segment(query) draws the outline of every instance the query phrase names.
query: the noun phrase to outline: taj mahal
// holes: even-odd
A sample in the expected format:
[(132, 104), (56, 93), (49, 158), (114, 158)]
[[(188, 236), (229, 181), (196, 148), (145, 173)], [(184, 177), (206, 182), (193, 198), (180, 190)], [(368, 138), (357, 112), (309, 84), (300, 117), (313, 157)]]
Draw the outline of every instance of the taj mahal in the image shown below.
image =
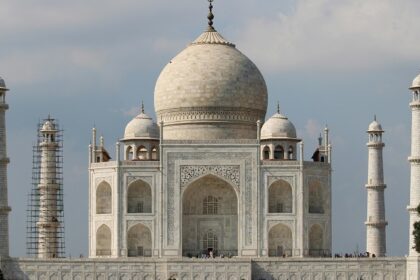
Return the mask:
[(8, 200), (5, 113), (9, 107), (6, 101), (7, 86), (0, 77), (0, 267), (6, 279), (64, 279), (68, 280), (109, 279), (122, 280), (163, 279), (216, 279), (220, 280), (305, 279), (309, 280), (328, 279), (395, 279), (420, 280), (420, 253), (414, 250), (413, 224), (420, 219), (416, 211), (420, 201), (420, 75), (410, 84), (412, 119), (411, 152), (409, 159), (411, 167), (410, 199), (408, 209), (410, 224), (410, 250), (407, 257), (386, 257), (385, 179), (383, 169), (384, 129), (377, 119), (367, 125), (367, 147), (369, 161), (366, 180), (367, 212), (365, 224), (367, 257), (346, 259), (333, 257), (332, 240), (332, 167), (333, 151), (328, 128), (323, 129), (310, 159), (304, 159), (304, 144), (291, 120), (278, 109), (274, 115), (267, 117), (268, 91), (264, 78), (255, 64), (214, 28), (212, 0), (210, 4), (207, 29), (166, 65), (157, 79), (154, 95), (156, 121), (150, 117), (151, 111), (141, 106), (137, 115), (125, 126), (124, 135), (111, 147), (105, 145), (104, 138), (97, 135), (100, 128), (93, 128), (88, 153), (89, 233), (88, 258), (68, 259), (61, 257), (57, 247), (60, 224), (56, 214), (59, 205), (54, 201), (60, 191), (55, 162), (59, 129), (53, 119), (48, 118), (39, 128), (40, 174), (38, 185), (40, 213), (34, 225), (38, 229), (34, 256), (27, 258), (9, 257)]

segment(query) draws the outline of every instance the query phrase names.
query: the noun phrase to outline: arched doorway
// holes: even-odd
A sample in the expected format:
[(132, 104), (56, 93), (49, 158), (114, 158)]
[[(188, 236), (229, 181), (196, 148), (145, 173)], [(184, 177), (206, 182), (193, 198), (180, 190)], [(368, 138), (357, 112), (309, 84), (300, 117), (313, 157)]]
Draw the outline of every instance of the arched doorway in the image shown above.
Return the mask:
[(214, 255), (235, 256), (238, 252), (238, 209), (237, 196), (233, 187), (225, 181), (213, 175), (208, 175), (191, 183), (183, 193), (182, 235), (183, 256), (200, 256), (204, 254), (209, 255), (210, 253)]
[(270, 159), (270, 148), (267, 146), (265, 146), (263, 150), (263, 159), (266, 160)]
[(129, 185), (127, 193), (127, 213), (152, 213), (152, 197), (150, 185), (145, 182), (141, 180), (137, 180)]
[(132, 146), (127, 146), (126, 151), (125, 160), (133, 160), (134, 158), (134, 151)]
[(151, 233), (148, 227), (141, 224), (137, 224), (129, 229), (127, 235), (127, 239), (128, 257), (152, 257), (152, 240)]
[(101, 225), (97, 231), (96, 236), (96, 256), (111, 256), (111, 232), (110, 228), (106, 225)]
[(274, 154), (274, 159), (279, 160), (284, 159), (284, 150), (282, 146), (280, 145), (279, 145), (275, 147)]
[(139, 160), (148, 160), (148, 151), (145, 146), (141, 146), (137, 148), (137, 156)]
[(283, 224), (278, 224), (270, 229), (268, 239), (268, 243), (269, 255), (270, 257), (279, 256), (292, 256), (293, 242), (292, 232), (289, 227)]
[(292, 188), (289, 183), (283, 180), (278, 180), (272, 184), (269, 188), (268, 205), (268, 213), (292, 213), (293, 209), (293, 201)]
[(309, 255), (312, 256), (322, 256), (324, 252), (323, 243), (323, 230), (320, 225), (316, 224), (315, 224), (310, 228), (309, 235)]
[(324, 205), (326, 199), (325, 198), (324, 192), (321, 183), (317, 180), (311, 180), (309, 183), (309, 213), (322, 214), (326, 213), (325, 212)]
[(106, 182), (101, 182), (97, 188), (96, 193), (96, 214), (111, 214), (112, 212), (112, 190), (110, 185)]

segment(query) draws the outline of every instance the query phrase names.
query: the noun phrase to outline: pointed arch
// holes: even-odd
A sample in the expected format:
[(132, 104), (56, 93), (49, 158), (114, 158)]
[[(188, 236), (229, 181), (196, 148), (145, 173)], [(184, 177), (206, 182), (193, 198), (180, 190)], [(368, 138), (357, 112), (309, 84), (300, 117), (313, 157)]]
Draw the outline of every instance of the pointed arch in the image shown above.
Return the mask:
[(110, 185), (110, 184), (105, 181), (102, 181), (98, 186), (96, 190), (96, 214), (111, 214), (112, 212), (112, 189)]
[(283, 180), (277, 180), (270, 185), (268, 192), (269, 193), (268, 198), (268, 213), (293, 213), (293, 196), (292, 189), (291, 185), (287, 182)]
[(217, 174), (210, 172), (198, 176), (192, 179), (188, 183), (181, 191), (181, 196), (183, 196), (184, 192), (191, 186), (195, 184), (195, 182), (202, 180), (204, 178), (209, 177), (213, 177), (216, 179), (218, 179), (224, 182), (233, 188), (235, 192), (237, 199), (239, 199), (240, 191), (239, 186), (232, 182), (231, 182), (226, 178), (218, 174)]
[(128, 146), (126, 147), (125, 160), (133, 160), (134, 158), (134, 151), (132, 146)]
[(293, 160), (295, 156), (294, 150), (293, 146), (289, 146), (288, 151), (288, 158), (289, 160)]
[(279, 145), (278, 144), (275, 148), (274, 153), (274, 159), (279, 160), (284, 159), (284, 150), (283, 146)]
[(149, 159), (148, 155), (148, 151), (146, 147), (142, 145), (137, 148), (137, 159), (140, 160), (147, 160)]
[(152, 213), (152, 193), (150, 185), (142, 180), (136, 180), (129, 185), (127, 191), (127, 213)]
[(128, 257), (152, 257), (152, 237), (151, 230), (146, 226), (140, 223), (138, 223), (130, 228), (127, 233), (127, 241)]
[(310, 180), (309, 183), (309, 196), (308, 194), (309, 200), (309, 213), (322, 214), (326, 213), (325, 212), (325, 195), (320, 181), (318, 180)]
[(270, 148), (269, 146), (265, 146), (263, 149), (263, 160), (267, 160), (270, 159), (270, 151), (271, 153)]
[(282, 256), (292, 256), (293, 242), (293, 238), (291, 229), (285, 224), (280, 223), (270, 228), (268, 235), (268, 247), (269, 257)]
[[(238, 200), (236, 190), (231, 184), (217, 176), (208, 174), (194, 181), (187, 186), (182, 195), (182, 244), (184, 256), (199, 256), (202, 254), (209, 254), (210, 251), (217, 255), (237, 255), (238, 247)], [(209, 243), (212, 246), (208, 247)]]
[(315, 224), (311, 226), (309, 233), (309, 255), (312, 256), (322, 256), (323, 254), (324, 244), (323, 239), (324, 235), (323, 230), (321, 226), (317, 224)]
[(157, 147), (152, 147), (151, 152), (151, 160), (158, 160), (158, 156), (159, 152)]
[(98, 229), (96, 233), (96, 256), (111, 256), (111, 248), (112, 234), (110, 229), (107, 225), (103, 224)]

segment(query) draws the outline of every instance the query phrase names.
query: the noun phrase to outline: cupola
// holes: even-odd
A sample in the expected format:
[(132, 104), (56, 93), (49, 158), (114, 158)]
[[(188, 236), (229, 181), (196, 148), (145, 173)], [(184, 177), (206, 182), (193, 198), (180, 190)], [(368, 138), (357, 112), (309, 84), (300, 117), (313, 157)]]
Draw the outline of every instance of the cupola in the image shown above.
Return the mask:
[(146, 114), (144, 109), (144, 105), (142, 102), (141, 111), (139, 115), (138, 115), (129, 122), (125, 128), (124, 137), (121, 141), (124, 145), (124, 160), (158, 160), (159, 138), (159, 128), (157, 124), (153, 120), (153, 119)]
[(261, 158), (264, 160), (296, 160), (297, 143), (301, 141), (297, 136), (295, 127), (291, 121), (285, 116), (280, 112), (280, 107), (278, 104), (277, 108), (277, 112), (269, 119), (265, 122), (261, 129)]

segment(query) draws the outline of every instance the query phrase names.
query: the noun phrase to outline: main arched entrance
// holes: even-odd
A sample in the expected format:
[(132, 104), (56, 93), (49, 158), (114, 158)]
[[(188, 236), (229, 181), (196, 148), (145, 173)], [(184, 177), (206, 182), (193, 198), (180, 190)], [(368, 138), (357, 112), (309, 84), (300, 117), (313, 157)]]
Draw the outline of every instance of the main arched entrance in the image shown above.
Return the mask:
[(182, 232), (183, 256), (192, 256), (213, 255), (235, 256), (238, 252), (238, 209), (237, 196), (233, 187), (225, 181), (213, 175), (208, 175), (191, 183), (187, 188), (183, 194)]

